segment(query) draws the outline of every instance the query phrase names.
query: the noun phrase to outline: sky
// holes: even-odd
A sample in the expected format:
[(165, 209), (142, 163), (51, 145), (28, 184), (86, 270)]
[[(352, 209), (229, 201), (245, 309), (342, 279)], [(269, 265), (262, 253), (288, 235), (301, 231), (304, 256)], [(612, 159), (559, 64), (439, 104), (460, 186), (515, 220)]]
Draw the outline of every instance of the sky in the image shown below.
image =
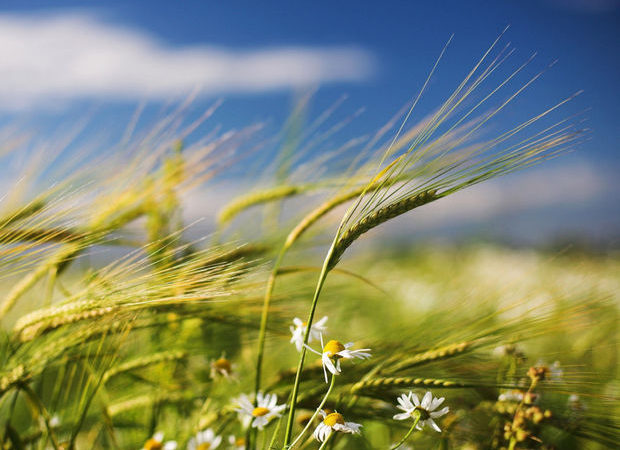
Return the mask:
[[(620, 97), (617, 84), (620, 79), (620, 0), (422, 1), (160, 1), (60, 1), (2, 0), (0, 8), (0, 124), (27, 123), (43, 135), (84, 115), (84, 111), (95, 111), (96, 125), (112, 135), (121, 134), (137, 105), (143, 102), (156, 106), (172, 99), (181, 99), (198, 88), (199, 95), (194, 104), (196, 112), (218, 99), (225, 99), (216, 119), (226, 127), (240, 127), (256, 121), (269, 123), (275, 130), (285, 121), (298, 94), (309, 88), (315, 89), (309, 114), (316, 114), (346, 95), (341, 118), (354, 113), (355, 119), (347, 128), (348, 137), (378, 128), (416, 95), (447, 40), (454, 36), (421, 104), (421, 114), (440, 104), (505, 27), (511, 25), (502, 40), (513, 44), (515, 61), (524, 61), (536, 51), (530, 74), (556, 62), (507, 114), (506, 121), (528, 116), (582, 90), (564, 111), (564, 116), (585, 111), (590, 138), (569, 155), (519, 179), (482, 188), (456, 200), (444, 211), (425, 219), (432, 229), (439, 223), (474, 220), (454, 211), (471, 211), (471, 204), (488, 211), (476, 217), (494, 225), (490, 231), (512, 230), (510, 236), (529, 235), (536, 229), (541, 238), (564, 234), (585, 234), (591, 237), (617, 239), (620, 222), (620, 148)], [(533, 202), (527, 203), (531, 185), (550, 191)], [(512, 214), (494, 205), (513, 205)]]

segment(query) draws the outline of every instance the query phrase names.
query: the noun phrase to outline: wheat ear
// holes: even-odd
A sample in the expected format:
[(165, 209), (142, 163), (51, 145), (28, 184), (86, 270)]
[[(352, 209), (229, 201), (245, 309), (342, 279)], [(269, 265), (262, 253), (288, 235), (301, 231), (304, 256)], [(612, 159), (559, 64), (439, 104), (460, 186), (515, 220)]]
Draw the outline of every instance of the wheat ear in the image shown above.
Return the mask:
[(261, 190), (238, 198), (234, 200), (220, 211), (217, 219), (220, 226), (224, 225), (231, 221), (239, 214), (245, 210), (253, 206), (270, 202), (297, 195), (308, 190), (307, 186), (285, 186), (277, 186), (273, 188)]
[(351, 392), (356, 394), (364, 390), (371, 390), (383, 387), (407, 387), (432, 386), (444, 388), (459, 388), (468, 387), (468, 385), (462, 382), (431, 378), (398, 377), (389, 377), (385, 378), (376, 378), (358, 382), (351, 387)]
[(414, 355), (392, 366), (390, 370), (395, 371), (407, 369), (419, 365), (459, 355), (472, 348), (472, 342), (459, 342), (461, 343), (452, 344), (433, 349), (420, 353)]
[(427, 204), (439, 198), (434, 189), (414, 195), (410, 196), (381, 208), (366, 216), (349, 227), (340, 235), (335, 243), (333, 252), (330, 259), (329, 268), (333, 268), (338, 262), (345, 251), (353, 242), (363, 234), (387, 221), (423, 205)]

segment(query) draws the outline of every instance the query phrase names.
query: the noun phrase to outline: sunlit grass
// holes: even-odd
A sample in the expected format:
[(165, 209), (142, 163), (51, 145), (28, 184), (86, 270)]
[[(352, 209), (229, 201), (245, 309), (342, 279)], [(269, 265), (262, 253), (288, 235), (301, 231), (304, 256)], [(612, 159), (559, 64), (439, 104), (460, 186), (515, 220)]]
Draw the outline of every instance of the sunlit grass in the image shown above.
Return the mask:
[[(399, 216), (423, 208), (472, 185), (546, 161), (576, 144), (584, 134), (568, 119), (546, 119), (571, 99), (572, 95), (502, 131), (488, 124), (541, 74), (518, 80), (532, 59), (507, 70), (499, 82), (492, 80), (513, 54), (508, 47), (497, 50), (495, 42), (441, 106), (412, 126), (413, 108), (365, 139), (355, 137), (331, 153), (320, 146), (341, 127), (339, 123), (322, 128), (331, 108), (300, 131), (298, 108), (277, 140), (281, 150), (262, 170), (260, 188), (228, 201), (219, 213), (216, 232), (196, 240), (188, 237), (193, 225), (183, 222), (184, 199), (194, 187), (216, 186), (217, 177), (246, 163), (263, 141), (256, 126), (226, 133), (215, 127), (194, 141), (189, 137), (213, 117), (215, 106), (194, 123), (181, 127), (184, 104), (143, 135), (126, 135), (120, 152), (67, 169), (56, 184), (47, 188), (33, 175), (34, 195), (15, 185), (0, 205), (0, 427), (1, 448), (173, 448), (276, 448), (461, 448), (476, 449), (557, 448), (568, 449), (613, 447), (620, 437), (617, 420), (618, 260), (612, 255), (557, 251), (519, 250), (488, 244), (453, 246), (402, 244), (395, 249), (366, 237), (366, 233)], [(315, 316), (325, 328), (309, 333)], [(44, 173), (45, 166), (24, 171)], [(495, 99), (507, 87), (506, 98)]]

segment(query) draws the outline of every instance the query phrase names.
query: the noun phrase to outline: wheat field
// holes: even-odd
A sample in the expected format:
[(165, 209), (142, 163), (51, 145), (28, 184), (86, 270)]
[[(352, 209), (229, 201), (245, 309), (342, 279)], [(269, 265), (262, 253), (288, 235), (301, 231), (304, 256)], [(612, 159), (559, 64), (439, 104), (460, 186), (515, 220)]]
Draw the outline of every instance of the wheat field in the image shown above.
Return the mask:
[[(209, 125), (217, 115), (217, 103), (195, 122), (184, 120), (184, 105), (100, 157), (51, 157), (34, 148), (24, 158), (23, 141), (7, 139), (0, 157), (17, 168), (14, 183), (0, 197), (0, 447), (8, 449), (313, 449), (613, 449), (620, 440), (617, 367), (620, 264), (616, 254), (567, 248), (525, 249), (490, 243), (439, 244), (416, 240), (416, 210), (434, 208), (436, 202), (480, 183), (545, 162), (575, 148), (588, 134), (570, 103), (573, 93), (504, 129), (493, 121), (543, 73), (530, 71), (528, 59), (513, 64), (513, 51), (498, 38), (444, 102), (426, 116), (417, 115), (416, 104), (425, 93), (444, 52), (407, 109), (369, 135), (351, 138), (342, 148), (324, 148), (325, 139), (342, 125), (326, 113), (301, 131), (295, 111), (279, 135), (265, 140), (256, 124), (228, 132)], [(200, 225), (187, 219), (187, 196), (208, 190), (219, 201), (213, 228), (197, 236)], [(239, 196), (217, 187), (229, 172), (248, 165), (258, 148), (275, 145), (266, 163), (253, 169)], [(383, 244), (382, 225), (397, 219), (408, 230), (397, 246)]]

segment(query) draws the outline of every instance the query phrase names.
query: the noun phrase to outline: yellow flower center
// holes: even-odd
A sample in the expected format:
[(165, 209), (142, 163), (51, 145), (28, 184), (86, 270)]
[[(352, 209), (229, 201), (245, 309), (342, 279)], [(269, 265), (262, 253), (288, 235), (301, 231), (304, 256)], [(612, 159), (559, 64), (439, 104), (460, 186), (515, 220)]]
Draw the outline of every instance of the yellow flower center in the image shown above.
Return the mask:
[(330, 340), (324, 347), (323, 349), (323, 353), (328, 353), (330, 357), (335, 358), (339, 358), (340, 356), (336, 354), (344, 349), (345, 351), (345, 346), (340, 342), (335, 340)]
[(245, 439), (241, 437), (240, 437), (235, 440), (235, 445), (238, 446), (245, 446)]
[(161, 450), (163, 447), (162, 443), (152, 438), (151, 437), (144, 445), (144, 450)]
[(344, 425), (344, 418), (341, 414), (337, 413), (332, 413), (327, 415), (323, 421), (324, 424), (330, 426), (328, 427), (332, 427), (336, 424), (339, 424)]
[(227, 359), (222, 357), (217, 360), (213, 363), (215, 368), (221, 371), (228, 373), (230, 373), (232, 368), (231, 366), (231, 362)]
[(257, 407), (252, 411), (252, 415), (255, 417), (259, 417), (264, 416), (270, 412), (271, 411), (267, 408), (263, 407)]
[(209, 450), (211, 448), (211, 444), (209, 443), (201, 443), (197, 448), (197, 450)]

